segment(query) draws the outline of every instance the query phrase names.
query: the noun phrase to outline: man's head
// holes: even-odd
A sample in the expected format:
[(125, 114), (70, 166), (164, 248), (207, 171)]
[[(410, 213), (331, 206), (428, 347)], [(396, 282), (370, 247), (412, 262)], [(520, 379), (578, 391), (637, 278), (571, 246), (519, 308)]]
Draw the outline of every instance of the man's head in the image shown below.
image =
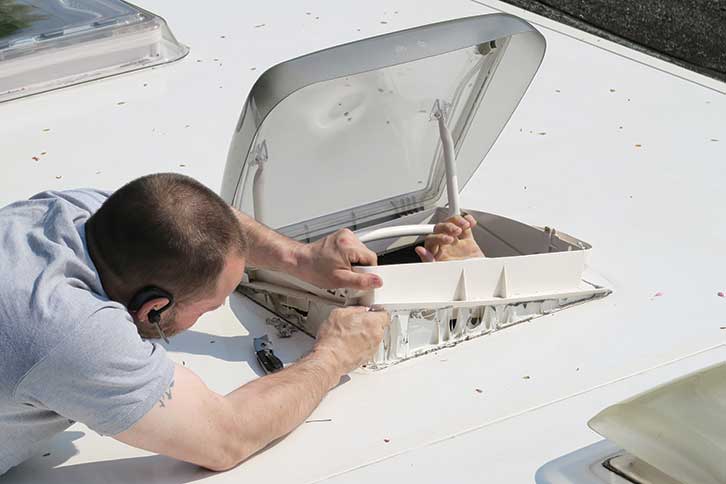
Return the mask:
[[(191, 178), (177, 174), (155, 174), (134, 180), (115, 192), (89, 220), (86, 227), (92, 257), (101, 275), (102, 282), (109, 296), (127, 306), (133, 297), (145, 287), (156, 287), (173, 295), (174, 304), (162, 314), (161, 325), (165, 334), (170, 335), (188, 328), (204, 313), (220, 306), (242, 278), (247, 250), (247, 240), (231, 208), (214, 192)], [(133, 315), (139, 331), (143, 337), (155, 337), (159, 334), (149, 320), (149, 311), (161, 309), (169, 303), (167, 298), (157, 296), (143, 302)]]

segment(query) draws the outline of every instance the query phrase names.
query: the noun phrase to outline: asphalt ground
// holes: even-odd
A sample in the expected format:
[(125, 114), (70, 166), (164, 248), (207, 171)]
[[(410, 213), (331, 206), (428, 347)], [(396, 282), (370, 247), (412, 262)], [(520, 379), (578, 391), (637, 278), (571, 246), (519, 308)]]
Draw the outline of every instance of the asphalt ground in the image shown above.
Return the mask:
[(726, 0), (502, 0), (508, 3), (601, 37), (627, 46), (719, 80), (726, 81)]

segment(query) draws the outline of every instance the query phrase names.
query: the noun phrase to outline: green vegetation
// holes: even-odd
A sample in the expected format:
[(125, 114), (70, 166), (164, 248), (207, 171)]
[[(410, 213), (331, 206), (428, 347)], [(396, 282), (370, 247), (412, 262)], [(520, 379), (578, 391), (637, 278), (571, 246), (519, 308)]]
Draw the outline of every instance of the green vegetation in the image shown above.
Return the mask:
[(20, 3), (15, 0), (0, 0), (0, 38), (7, 36), (23, 28), (30, 26), (31, 21), (41, 17), (33, 13), (33, 7)]

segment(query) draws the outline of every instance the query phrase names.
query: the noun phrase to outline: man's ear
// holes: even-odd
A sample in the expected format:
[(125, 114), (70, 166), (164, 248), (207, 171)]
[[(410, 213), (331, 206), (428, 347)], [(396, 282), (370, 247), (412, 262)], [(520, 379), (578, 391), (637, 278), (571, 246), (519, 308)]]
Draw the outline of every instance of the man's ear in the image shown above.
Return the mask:
[(152, 322), (149, 319), (149, 314), (152, 310), (156, 311), (160, 310), (170, 304), (170, 299), (162, 297), (151, 299), (143, 303), (140, 308), (136, 311), (135, 316), (136, 320), (148, 324)]

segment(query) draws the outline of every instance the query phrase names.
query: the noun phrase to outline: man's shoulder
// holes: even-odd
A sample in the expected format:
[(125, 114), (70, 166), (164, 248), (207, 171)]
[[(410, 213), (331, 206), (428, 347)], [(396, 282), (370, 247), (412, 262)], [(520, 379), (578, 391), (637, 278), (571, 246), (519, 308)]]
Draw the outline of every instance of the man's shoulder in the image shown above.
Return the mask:
[[(74, 340), (80, 345), (92, 344), (102, 336), (116, 338), (121, 345), (123, 340), (133, 341), (133, 333), (123, 329), (133, 325), (127, 312), (123, 306), (107, 299), (87, 288), (74, 285), (74, 281), (70, 280), (48, 287), (41, 282), (36, 283), (37, 289), (28, 286), (16, 287), (15, 296), (12, 302), (0, 302), (0, 367), (4, 368), (1, 377), (6, 383), (18, 380), (40, 362), (61, 347), (74, 352)], [(102, 325), (94, 322), (101, 316), (106, 323)], [(0, 292), (6, 292), (4, 287)]]
[(49, 201), (54, 202), (58, 201), (66, 203), (83, 210), (87, 211), (91, 214), (98, 210), (103, 203), (109, 198), (112, 192), (90, 188), (80, 188), (61, 191), (50, 190), (41, 192), (31, 197), (28, 201)]
[(16, 405), (29, 403), (40, 408), (44, 408), (70, 419), (84, 423), (97, 432), (107, 435), (115, 435), (127, 429), (150, 409), (173, 379), (174, 365), (160, 345), (141, 339), (128, 313), (115, 303), (109, 303), (78, 323), (38, 360), (15, 384), (12, 399)]
[(97, 273), (87, 253), (83, 226), (95, 204), (101, 205), (104, 195), (100, 192), (88, 190), (74, 190), (65, 192), (44, 192), (28, 200), (7, 206), (0, 211), (0, 251), (4, 256), (0, 258), (0, 328), (0, 367), (5, 368), (0, 377), (7, 383), (20, 377), (77, 328), (83, 321), (102, 308), (109, 306), (116, 309), (118, 318), (125, 318), (123, 307), (107, 300)]
[(112, 192), (105, 190), (90, 188), (77, 188), (79, 189), (59, 190), (48, 190), (37, 193), (29, 198), (23, 200), (19, 200), (4, 206), (0, 207), (0, 217), (13, 217), (26, 212), (31, 212), (46, 209), (52, 204), (59, 203), (73, 207), (87, 212), (91, 214), (95, 212), (110, 196)]
[[(0, 280), (0, 319), (8, 310), (2, 311), (3, 303), (12, 307), (21, 305), (27, 313), (53, 301), (53, 314), (57, 313), (58, 306), (63, 306), (63, 300), (57, 300), (56, 296), (62, 293), (63, 298), (68, 297), (67, 290), (74, 300), (79, 294), (75, 289), (85, 289), (89, 292), (104, 295), (98, 274), (88, 253), (85, 237), (85, 224), (95, 208), (104, 202), (102, 192), (87, 190), (77, 190), (62, 192), (42, 192), (28, 200), (18, 202), (0, 209), (0, 256), (0, 272), (3, 276)], [(71, 301), (69, 310), (76, 306), (76, 301)]]

